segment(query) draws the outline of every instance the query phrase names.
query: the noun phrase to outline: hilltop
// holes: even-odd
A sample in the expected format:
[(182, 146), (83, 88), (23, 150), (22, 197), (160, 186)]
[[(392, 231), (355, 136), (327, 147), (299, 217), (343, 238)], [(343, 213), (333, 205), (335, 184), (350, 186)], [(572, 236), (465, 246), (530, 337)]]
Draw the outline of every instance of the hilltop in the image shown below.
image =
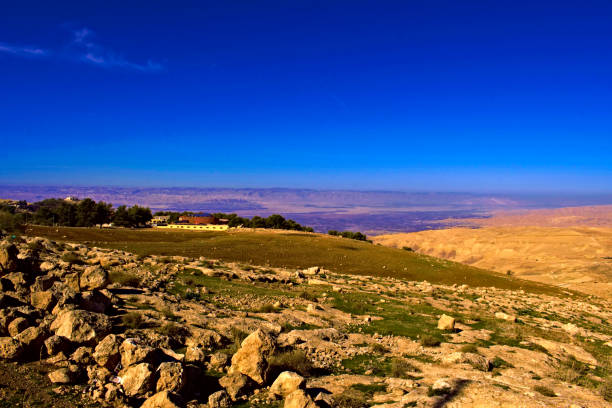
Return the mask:
[[(81, 229), (56, 229), (48, 233), (63, 234), (60, 240), (33, 237), (8, 239), (0, 243), (0, 400), (7, 406), (103, 407), (184, 408), (259, 407), (357, 408), (375, 406), (381, 408), (490, 406), (492, 401), (503, 406), (606, 407), (612, 399), (611, 362), (612, 332), (608, 323), (612, 317), (612, 304), (535, 284), (519, 289), (520, 280), (502, 277), (509, 289), (423, 281), (423, 275), (443, 281), (443, 275), (459, 269), (466, 275), (480, 270), (443, 261), (399, 250), (336, 238), (313, 239), (314, 252), (323, 250), (316, 241), (339, 244), (329, 252), (338, 254), (342, 247), (350, 248), (340, 266), (358, 267), (348, 254), (361, 252), (360, 244), (386, 255), (398, 252), (407, 266), (407, 274), (369, 272), (350, 274), (311, 265), (307, 268), (263, 266), (203, 256), (156, 255), (144, 253), (158, 251), (181, 236), (158, 237), (138, 231), (115, 231), (115, 242), (72, 243), (69, 234), (85, 236)], [(305, 238), (302, 233), (276, 240), (268, 234), (239, 236), (234, 250), (259, 239), (256, 249), (271, 254), (267, 248)], [(180, 246), (196, 254), (205, 240), (184, 236)], [(229, 241), (208, 237), (218, 249)], [(137, 252), (99, 247), (103, 246), (132, 247)], [(136, 237), (149, 239), (140, 246)]]

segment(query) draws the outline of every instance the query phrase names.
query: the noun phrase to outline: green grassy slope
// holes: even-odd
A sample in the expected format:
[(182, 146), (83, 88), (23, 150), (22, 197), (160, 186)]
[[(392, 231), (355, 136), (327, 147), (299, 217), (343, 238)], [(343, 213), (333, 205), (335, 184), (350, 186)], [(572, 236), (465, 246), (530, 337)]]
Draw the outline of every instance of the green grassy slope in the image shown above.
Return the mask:
[(232, 233), (224, 232), (177, 231), (81, 228), (28, 226), (26, 233), (33, 236), (42, 236), (56, 240), (74, 242), (86, 242), (90, 245), (124, 250), (141, 255), (178, 255), (192, 257), (202, 256), (225, 261), (275, 267), (304, 268), (316, 265), (340, 273), (390, 277), (441, 284), (466, 284), (472, 286), (490, 286), (515, 290), (522, 289), (530, 292), (560, 294), (561, 290), (555, 287), (510, 277), (468, 266), (406, 251), (343, 238), (307, 233), (254, 231), (244, 231)]

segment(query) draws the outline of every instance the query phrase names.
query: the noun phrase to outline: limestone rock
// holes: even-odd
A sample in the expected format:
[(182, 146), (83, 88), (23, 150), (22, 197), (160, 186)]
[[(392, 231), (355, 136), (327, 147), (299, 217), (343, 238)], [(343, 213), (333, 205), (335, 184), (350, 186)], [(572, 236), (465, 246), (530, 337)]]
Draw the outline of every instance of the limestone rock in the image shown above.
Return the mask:
[(236, 373), (231, 373), (219, 379), (219, 383), (226, 391), (233, 401), (240, 397), (246, 394), (252, 390), (255, 384), (250, 378), (245, 375), (235, 372)]
[(0, 247), (0, 276), (5, 274), (16, 270), (18, 266), (18, 260), (17, 256), (19, 252), (17, 248), (14, 244), (8, 244)]
[(114, 369), (120, 361), (121, 357), (120, 352), (120, 346), (122, 342), (121, 338), (113, 334), (110, 334), (103, 339), (95, 348), (93, 357), (97, 364), (110, 370)]
[(83, 346), (78, 348), (71, 356), (71, 360), (78, 364), (83, 366), (91, 364), (93, 359), (92, 356), (92, 349), (89, 347), (85, 347)]
[(121, 373), (122, 381), (121, 381), (125, 394), (131, 397), (144, 394), (153, 389), (154, 374), (151, 368), (151, 365), (147, 363), (141, 363), (139, 364), (128, 368)]
[(141, 408), (181, 408), (183, 405), (182, 401), (179, 396), (168, 391), (162, 391), (155, 394), (146, 400), (141, 406)]
[(156, 388), (157, 392), (166, 391), (180, 393), (186, 383), (186, 379), (185, 372), (180, 362), (163, 362), (158, 369), (159, 377)]
[(205, 361), (206, 356), (202, 349), (198, 347), (188, 347), (186, 350), (185, 357), (185, 361), (190, 363), (199, 364), (203, 364)]
[(445, 314), (443, 314), (440, 318), (438, 322), (437, 328), (440, 330), (454, 330), (455, 324), (455, 319), (452, 317)]
[(54, 304), (54, 297), (51, 291), (45, 290), (47, 291), (37, 291), (31, 292), (30, 297), (30, 301), (31, 305), (37, 309), (47, 311), (51, 310)]
[(81, 274), (79, 282), (80, 289), (85, 291), (99, 289), (103, 289), (108, 283), (109, 278), (108, 273), (106, 270), (99, 266), (90, 266), (86, 268), (82, 274)]
[(121, 362), (124, 368), (142, 362), (152, 363), (155, 361), (156, 349), (140, 343), (139, 339), (129, 338), (122, 342), (120, 346)]
[(209, 396), (208, 401), (208, 408), (228, 408), (232, 405), (230, 396), (228, 394), (225, 390), (221, 390), (213, 393)]
[(93, 312), (100, 313), (105, 313), (111, 307), (112, 303), (110, 298), (98, 290), (94, 290), (81, 293), (79, 305), (82, 309)]
[(275, 345), (275, 340), (269, 335), (258, 329), (245, 338), (241, 345), (240, 349), (236, 352), (232, 358), (232, 363), (230, 368), (230, 372), (237, 372), (246, 375), (257, 383), (263, 385), (266, 380), (268, 365), (268, 359), (274, 351)]
[(316, 404), (308, 394), (306, 394), (304, 390), (299, 389), (294, 391), (288, 395), (285, 399), (284, 404), (284, 408), (317, 408)]
[(270, 388), (270, 393), (284, 397), (293, 392), (304, 387), (305, 383), (305, 378), (296, 373), (289, 371), (285, 371), (280, 374), (276, 379)]
[(496, 318), (499, 319), (508, 321), (512, 322), (516, 322), (517, 319), (516, 316), (507, 314), (503, 312), (496, 312), (495, 315)]
[(11, 337), (0, 337), (0, 358), (11, 360), (15, 360), (19, 358), (23, 351), (23, 347), (21, 343)]
[(100, 340), (108, 334), (111, 330), (112, 326), (108, 317), (103, 314), (78, 310), (71, 310), (60, 313), (51, 325), (51, 329), (57, 335), (65, 337), (72, 342), (81, 344), (84, 343), (94, 343)]
[(44, 345), (48, 356), (53, 356), (61, 352), (65, 353), (69, 351), (71, 347), (70, 341), (64, 337), (53, 335), (45, 340)]
[(80, 373), (80, 368), (76, 365), (72, 364), (67, 367), (63, 367), (49, 373), (48, 376), (51, 382), (55, 384), (71, 384), (77, 381)]
[(17, 317), (8, 325), (7, 330), (10, 336), (15, 336), (25, 329), (29, 326), (28, 320), (22, 317)]
[(47, 339), (49, 334), (46, 330), (41, 327), (36, 327), (32, 326), (27, 328), (20, 333), (16, 337), (15, 335), (15, 340), (19, 341), (24, 347), (24, 351), (28, 353), (30, 357), (38, 359), (40, 356), (40, 352), (44, 345), (45, 340)]

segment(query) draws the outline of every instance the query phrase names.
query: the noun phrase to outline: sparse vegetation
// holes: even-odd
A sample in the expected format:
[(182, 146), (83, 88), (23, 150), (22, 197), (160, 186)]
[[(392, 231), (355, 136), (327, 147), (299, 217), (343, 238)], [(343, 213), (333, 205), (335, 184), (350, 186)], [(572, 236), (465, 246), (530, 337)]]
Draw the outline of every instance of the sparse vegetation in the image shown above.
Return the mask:
[(77, 254), (73, 252), (68, 252), (64, 254), (63, 254), (61, 259), (65, 262), (66, 262), (72, 265), (80, 265), (84, 264), (84, 263), (80, 256)]
[(541, 394), (542, 395), (549, 397), (555, 397), (556, 395), (556, 393), (550, 388), (545, 386), (539, 385), (537, 385), (533, 387), (533, 390)]
[(425, 347), (436, 347), (440, 345), (441, 344), (441, 340), (437, 337), (436, 337), (429, 335), (422, 335), (420, 339), (420, 344)]
[(316, 372), (315, 368), (304, 352), (301, 350), (288, 350), (286, 351), (282, 351), (273, 355), (269, 363), (271, 372), (277, 375), (284, 371), (293, 371), (305, 377), (309, 377)]
[(144, 324), (143, 319), (141, 314), (137, 312), (131, 312), (124, 314), (121, 318), (121, 320), (124, 326), (131, 329), (138, 329), (142, 328)]
[(114, 270), (109, 273), (109, 281), (112, 283), (116, 283), (122, 286), (135, 287), (140, 287), (140, 279), (135, 275), (131, 273), (119, 270)]

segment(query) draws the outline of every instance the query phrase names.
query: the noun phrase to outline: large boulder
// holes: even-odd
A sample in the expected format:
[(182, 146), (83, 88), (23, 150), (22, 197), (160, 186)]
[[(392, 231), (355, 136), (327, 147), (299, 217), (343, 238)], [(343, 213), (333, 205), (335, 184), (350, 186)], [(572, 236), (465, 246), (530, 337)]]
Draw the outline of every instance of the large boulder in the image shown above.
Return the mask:
[(150, 364), (146, 363), (142, 363), (126, 369), (120, 373), (121, 381), (125, 394), (131, 397), (143, 395), (152, 390), (154, 385), (154, 373)]
[(141, 343), (137, 338), (128, 338), (122, 342), (120, 346), (121, 361), (122, 367), (128, 367), (142, 362), (155, 363), (158, 358), (159, 352), (158, 350), (154, 348)]
[(16, 360), (22, 355), (23, 351), (23, 346), (20, 342), (16, 340), (11, 337), (0, 337), (0, 358), (11, 360)]
[(109, 278), (108, 272), (104, 269), (99, 266), (90, 266), (86, 268), (82, 274), (81, 274), (79, 282), (80, 289), (86, 291), (98, 289), (103, 289), (108, 284)]
[(299, 389), (286, 396), (284, 404), (284, 408), (317, 408), (316, 404), (308, 394), (306, 394), (304, 390)]
[(268, 334), (259, 329), (245, 338), (241, 345), (240, 349), (233, 355), (230, 372), (237, 372), (246, 375), (258, 384), (263, 385), (266, 381), (268, 366), (268, 360), (274, 351), (275, 347), (275, 340)]
[(121, 338), (111, 333), (98, 343), (94, 350), (93, 357), (97, 364), (110, 370), (113, 370), (117, 366), (121, 359), (120, 350), (120, 346), (122, 342)]
[(295, 391), (304, 387), (305, 383), (305, 378), (294, 372), (289, 371), (285, 371), (280, 374), (274, 382), (270, 388), (270, 393), (275, 395), (284, 397)]
[(181, 392), (186, 383), (186, 376), (182, 364), (178, 362), (163, 362), (158, 368), (159, 379), (158, 379), (156, 387), (157, 392), (166, 391), (177, 393)]
[(146, 400), (141, 406), (141, 408), (180, 408), (183, 406), (183, 402), (179, 396), (168, 391), (163, 391), (155, 394)]
[(73, 343), (86, 344), (94, 344), (109, 334), (112, 328), (112, 324), (107, 316), (103, 314), (79, 310), (68, 310), (60, 313), (56, 318), (51, 325), (51, 329), (56, 335), (65, 337)]
[(0, 276), (10, 272), (16, 271), (18, 267), (18, 260), (17, 256), (19, 252), (17, 248), (14, 244), (5, 244), (0, 247)]
[(254, 387), (255, 383), (247, 376), (237, 372), (227, 374), (219, 379), (219, 383), (226, 391), (233, 401), (244, 395), (250, 392)]

